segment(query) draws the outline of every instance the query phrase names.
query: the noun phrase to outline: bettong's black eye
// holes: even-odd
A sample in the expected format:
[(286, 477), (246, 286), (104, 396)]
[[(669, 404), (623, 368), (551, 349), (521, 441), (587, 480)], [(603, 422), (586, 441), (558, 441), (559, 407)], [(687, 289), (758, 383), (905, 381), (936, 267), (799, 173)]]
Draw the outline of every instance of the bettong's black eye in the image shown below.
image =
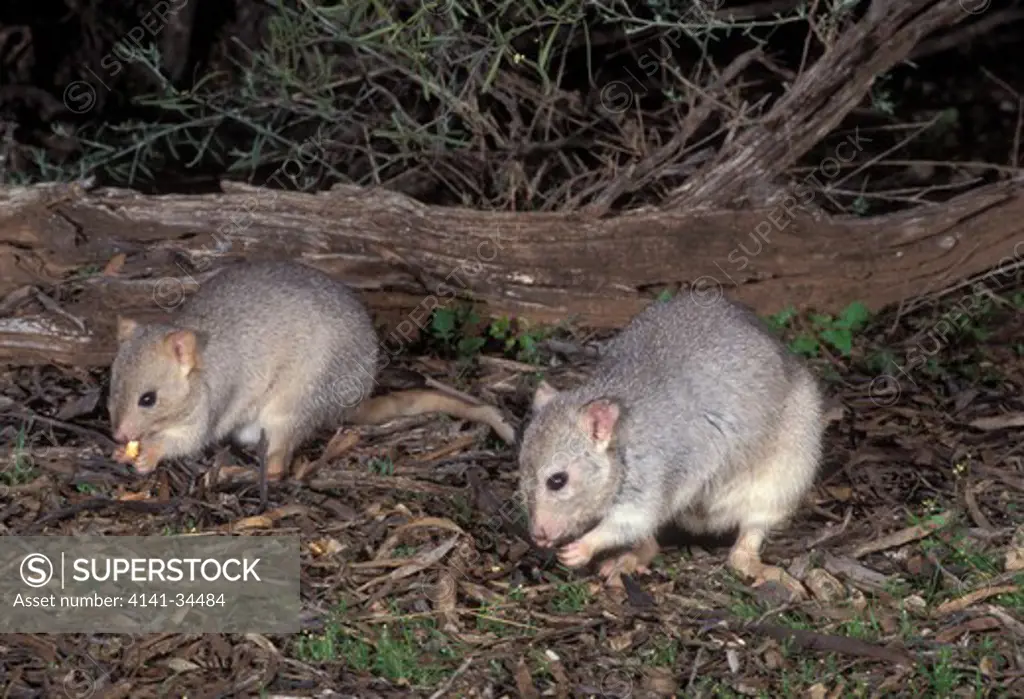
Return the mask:
[(149, 391), (143, 394), (142, 394), (138, 401), (138, 406), (146, 408), (151, 407), (155, 404), (156, 400), (156, 391)]
[(558, 491), (566, 485), (568, 478), (567, 474), (564, 472), (559, 472), (549, 477), (547, 481), (547, 486), (550, 491)]

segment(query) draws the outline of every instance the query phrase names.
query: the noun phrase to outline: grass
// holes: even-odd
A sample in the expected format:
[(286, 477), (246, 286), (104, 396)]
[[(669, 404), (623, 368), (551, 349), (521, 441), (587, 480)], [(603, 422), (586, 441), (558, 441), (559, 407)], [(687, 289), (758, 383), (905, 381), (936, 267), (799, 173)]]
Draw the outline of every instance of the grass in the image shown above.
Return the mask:
[(640, 649), (637, 653), (642, 663), (656, 667), (675, 667), (680, 657), (681, 648), (677, 640), (669, 636), (660, 634), (653, 637), (646, 646)]
[(459, 643), (438, 630), (434, 620), (427, 618), (405, 618), (397, 616), (387, 623), (376, 624), (370, 636), (362, 636), (345, 623), (346, 617), (345, 605), (340, 604), (320, 633), (302, 633), (292, 640), (292, 653), (297, 659), (314, 664), (328, 664), (341, 663), (353, 672), (368, 673), (384, 678), (401, 686), (414, 687), (431, 687), (443, 680), (453, 669), (452, 662), (461, 658)]
[(394, 475), (395, 465), (391, 457), (375, 457), (368, 460), (367, 467), (372, 473), (383, 476), (387, 476)]
[(37, 471), (30, 454), (26, 449), (27, 430), (21, 427), (18, 432), (14, 443), (11, 447), (11, 457), (0, 469), (0, 485), (11, 486), (23, 485), (32, 481), (37, 476)]
[(557, 594), (552, 602), (552, 606), (555, 611), (564, 614), (578, 613), (584, 610), (591, 600), (591, 594), (588, 585), (583, 582), (567, 582), (557, 585)]

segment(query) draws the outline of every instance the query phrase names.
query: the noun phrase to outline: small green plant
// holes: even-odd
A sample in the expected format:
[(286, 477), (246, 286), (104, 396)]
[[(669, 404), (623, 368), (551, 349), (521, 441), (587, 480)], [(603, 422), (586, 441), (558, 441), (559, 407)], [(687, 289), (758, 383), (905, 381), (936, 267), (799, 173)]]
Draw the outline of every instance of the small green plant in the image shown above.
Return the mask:
[(479, 317), (471, 307), (463, 305), (455, 308), (437, 308), (432, 315), (430, 328), (432, 334), (448, 351), (452, 351), (461, 357), (468, 357), (478, 352), (486, 342), (485, 338), (465, 333), (467, 326), (477, 325), (480, 321)]
[(472, 308), (463, 306), (454, 309), (446, 308), (435, 309), (430, 326), (432, 336), (440, 343), (443, 349), (456, 355), (461, 359), (466, 359), (478, 353), (486, 347), (490, 341), (497, 343), (503, 353), (523, 362), (534, 362), (538, 359), (537, 343), (547, 333), (541, 328), (531, 328), (526, 319), (501, 317), (495, 319), (486, 325), (481, 324), (481, 320)]
[(758, 603), (741, 599), (737, 599), (730, 607), (730, 611), (736, 616), (745, 620), (755, 620), (764, 614), (764, 611)]
[(793, 318), (797, 317), (797, 311), (791, 304), (777, 313), (769, 316), (764, 319), (775, 331), (780, 333), (786, 329)]
[(541, 333), (530, 328), (528, 322), (524, 319), (511, 320), (507, 317), (502, 317), (493, 321), (487, 331), (489, 336), (503, 343), (503, 349), (506, 354), (514, 353), (515, 358), (520, 361), (535, 362), (538, 357), (537, 346)]
[[(799, 333), (789, 344), (791, 350), (798, 354), (810, 357), (817, 357), (824, 342), (845, 357), (849, 357), (852, 351), (853, 334), (864, 327), (870, 319), (871, 313), (862, 302), (851, 302), (837, 318), (827, 314), (813, 314), (809, 315), (810, 329)], [(786, 330), (797, 315), (796, 311), (791, 305), (765, 320), (779, 332)]]
[(317, 663), (342, 661), (353, 670), (365, 672), (371, 668), (372, 645), (351, 635), (336, 621), (326, 623), (323, 633), (315, 634), (304, 633), (296, 639), (295, 654), (301, 661)]
[(369, 469), (378, 475), (389, 476), (394, 474), (394, 463), (390, 457), (374, 457), (369, 460), (368, 465)]
[(18, 433), (15, 444), (11, 450), (10, 458), (4, 463), (0, 465), (0, 484), (11, 486), (21, 485), (29, 482), (34, 479), (36, 471), (31, 458), (25, 449), (26, 435), (25, 429), (21, 429)]
[(952, 656), (952, 649), (948, 646), (943, 646), (938, 649), (937, 656), (935, 660), (921, 668), (921, 673), (929, 683), (930, 696), (941, 697), (952, 696), (952, 692), (959, 687), (962, 681), (961, 673), (955, 668)]
[(374, 669), (377, 673), (393, 681), (405, 679), (413, 682), (423, 668), (419, 668), (419, 643), (413, 635), (403, 626), (393, 631), (387, 625), (381, 630), (377, 643), (377, 652), (374, 664)]
[(1018, 587), (1016, 592), (1005, 593), (992, 598), (995, 603), (1006, 607), (1016, 614), (1024, 613), (1024, 574), (1019, 574), (1014, 577), (1012, 582)]
[(351, 671), (371, 673), (392, 682), (416, 686), (431, 686), (441, 680), (452, 668), (445, 668), (446, 661), (459, 658), (453, 643), (437, 630), (431, 619), (398, 619), (375, 630), (373, 638), (362, 638), (344, 624), (344, 606), (339, 604), (339, 609), (332, 614), (320, 633), (304, 633), (295, 639), (291, 654), (304, 662), (317, 663), (331, 663), (342, 661)]
[(678, 642), (669, 636), (656, 636), (638, 652), (644, 664), (659, 667), (675, 667), (680, 650)]
[(499, 636), (513, 636), (520, 635), (524, 630), (517, 624), (512, 623), (502, 618), (502, 609), (504, 605), (499, 600), (481, 604), (476, 616), (476, 627), (482, 632), (489, 632)]
[(849, 637), (872, 641), (883, 635), (883, 632), (873, 610), (867, 609), (867, 618), (855, 617), (844, 622), (839, 626), (839, 634)]
[(555, 610), (561, 613), (575, 613), (579, 612), (586, 607), (590, 600), (590, 593), (588, 588), (583, 582), (567, 582), (559, 585), (557, 589), (558, 593), (552, 603)]

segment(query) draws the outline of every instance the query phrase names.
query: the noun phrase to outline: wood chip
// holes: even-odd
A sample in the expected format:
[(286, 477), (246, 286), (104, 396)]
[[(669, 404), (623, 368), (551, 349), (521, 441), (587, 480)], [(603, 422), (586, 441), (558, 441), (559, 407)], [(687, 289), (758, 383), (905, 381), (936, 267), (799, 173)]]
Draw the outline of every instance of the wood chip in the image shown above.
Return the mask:
[(906, 528), (883, 537), (877, 540), (859, 546), (851, 555), (855, 558), (860, 558), (868, 554), (901, 546), (926, 537), (949, 524), (953, 517), (952, 513), (946, 512), (925, 523)]
[(274, 521), (271, 517), (264, 515), (258, 515), (244, 518), (228, 525), (226, 528), (231, 531), (239, 531), (255, 529), (268, 529), (273, 528)]
[(181, 657), (172, 657), (167, 659), (161, 663), (178, 673), (196, 671), (202, 668), (198, 665)]
[(1015, 585), (1003, 585), (999, 586), (988, 587), (976, 590), (962, 597), (947, 601), (939, 605), (935, 612), (936, 616), (942, 616), (960, 611), (990, 597), (1005, 594), (1017, 592), (1019, 588)]
[(279, 649), (264, 635), (256, 633), (248, 633), (244, 635), (245, 640), (255, 644), (263, 650), (274, 655), (280, 655)]
[(806, 695), (807, 699), (827, 699), (828, 693), (827, 687), (823, 683), (818, 683), (808, 688)]
[(415, 574), (439, 562), (458, 542), (461, 535), (457, 534), (427, 553), (418, 555), (409, 563), (385, 575), (376, 577), (359, 587), (355, 592), (362, 592), (384, 581), (395, 581)]
[(1017, 528), (1012, 537), (1010, 545), (1005, 556), (1004, 567), (1007, 572), (1024, 570), (1024, 525)]
[(117, 275), (125, 265), (126, 259), (126, 253), (119, 253), (111, 257), (102, 270), (102, 275), (108, 277)]
[(339, 428), (332, 437), (325, 448), (321, 457), (321, 461), (328, 462), (338, 458), (346, 453), (359, 443), (360, 439), (360, 435), (357, 431), (346, 428)]
[(314, 541), (310, 542), (307, 547), (314, 557), (318, 558), (333, 555), (344, 551), (346, 547), (337, 540), (332, 537), (327, 537)]
[(434, 599), (435, 607), (444, 621), (442, 627), (445, 632), (457, 633), (461, 630), (458, 624), (458, 616), (455, 612), (458, 586), (458, 581), (451, 569), (441, 570), (435, 589)]
[(399, 543), (404, 533), (412, 529), (428, 527), (434, 527), (451, 531), (461, 534), (465, 534), (464, 530), (451, 520), (447, 518), (435, 517), (423, 517), (397, 527), (387, 539), (382, 543), (374, 557), (375, 562), (386, 559)]
[(987, 431), (1012, 428), (1024, 427), (1024, 413), (1012, 413), (1009, 414), (978, 418), (970, 422), (969, 425), (974, 428)]
[(834, 576), (844, 577), (856, 586), (873, 590), (884, 590), (890, 581), (890, 577), (866, 567), (850, 558), (844, 557), (838, 557), (826, 552), (823, 562), (823, 567)]
[(934, 640), (939, 643), (953, 643), (963, 634), (972, 632), (976, 633), (995, 630), (1003, 627), (1003, 625), (999, 619), (991, 616), (983, 616), (974, 618), (950, 628), (940, 631), (934, 636)]
[(1016, 637), (1018, 641), (1024, 641), (1024, 624), (1013, 617), (1002, 608), (996, 605), (986, 605), (986, 612), (991, 615), (999, 619), (1010, 633)]
[(672, 697), (677, 696), (678, 686), (674, 670), (666, 667), (656, 667), (646, 668), (643, 673), (643, 688), (648, 692), (655, 696), (666, 697)]
[(520, 699), (540, 699), (540, 695), (534, 685), (530, 671), (524, 657), (520, 657), (516, 669), (515, 673), (516, 685)]
[(918, 661), (903, 648), (883, 646), (844, 636), (824, 634), (802, 629), (798, 629), (770, 624), (762, 623), (760, 624), (746, 624), (745, 629), (768, 636), (780, 642), (790, 641), (798, 648), (822, 652), (872, 658), (906, 666), (912, 666)]
[(809, 571), (803, 581), (817, 600), (827, 603), (834, 603), (847, 597), (844, 585), (837, 579), (821, 568), (814, 568)]

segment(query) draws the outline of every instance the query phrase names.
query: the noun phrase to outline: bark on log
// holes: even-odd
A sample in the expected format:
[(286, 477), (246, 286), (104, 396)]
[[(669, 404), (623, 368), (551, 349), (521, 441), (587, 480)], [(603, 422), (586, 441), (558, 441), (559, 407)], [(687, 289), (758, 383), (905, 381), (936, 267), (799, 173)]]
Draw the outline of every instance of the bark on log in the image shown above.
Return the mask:
[[(117, 312), (155, 318), (175, 306), (221, 263), (237, 258), (297, 258), (351, 283), (388, 327), (406, 330), (426, 321), (432, 308), (452, 304), (457, 296), (485, 304), (487, 313), (520, 315), (542, 323), (574, 319), (591, 327), (618, 328), (651, 300), (650, 286), (696, 283), (701, 293), (725, 293), (769, 314), (788, 304), (835, 313), (855, 299), (875, 310), (989, 270), (1024, 251), (1024, 197), (1020, 183), (986, 186), (938, 206), (877, 218), (816, 219), (789, 201), (769, 209), (741, 211), (637, 211), (609, 219), (552, 213), (493, 213), (427, 206), (391, 192), (342, 187), (314, 195), (228, 185), (224, 194), (147, 196), (118, 188), (88, 192), (50, 185), (0, 190), (0, 298), (15, 294), (0, 306), (0, 360), (21, 364), (55, 362), (85, 366), (106, 364), (113, 353), (113, 323)], [(34, 315), (17, 291), (27, 285), (34, 285), (58, 303)], [(108, 276), (96, 272), (121, 252), (128, 259), (119, 273)], [(393, 333), (388, 346), (402, 341)]]

